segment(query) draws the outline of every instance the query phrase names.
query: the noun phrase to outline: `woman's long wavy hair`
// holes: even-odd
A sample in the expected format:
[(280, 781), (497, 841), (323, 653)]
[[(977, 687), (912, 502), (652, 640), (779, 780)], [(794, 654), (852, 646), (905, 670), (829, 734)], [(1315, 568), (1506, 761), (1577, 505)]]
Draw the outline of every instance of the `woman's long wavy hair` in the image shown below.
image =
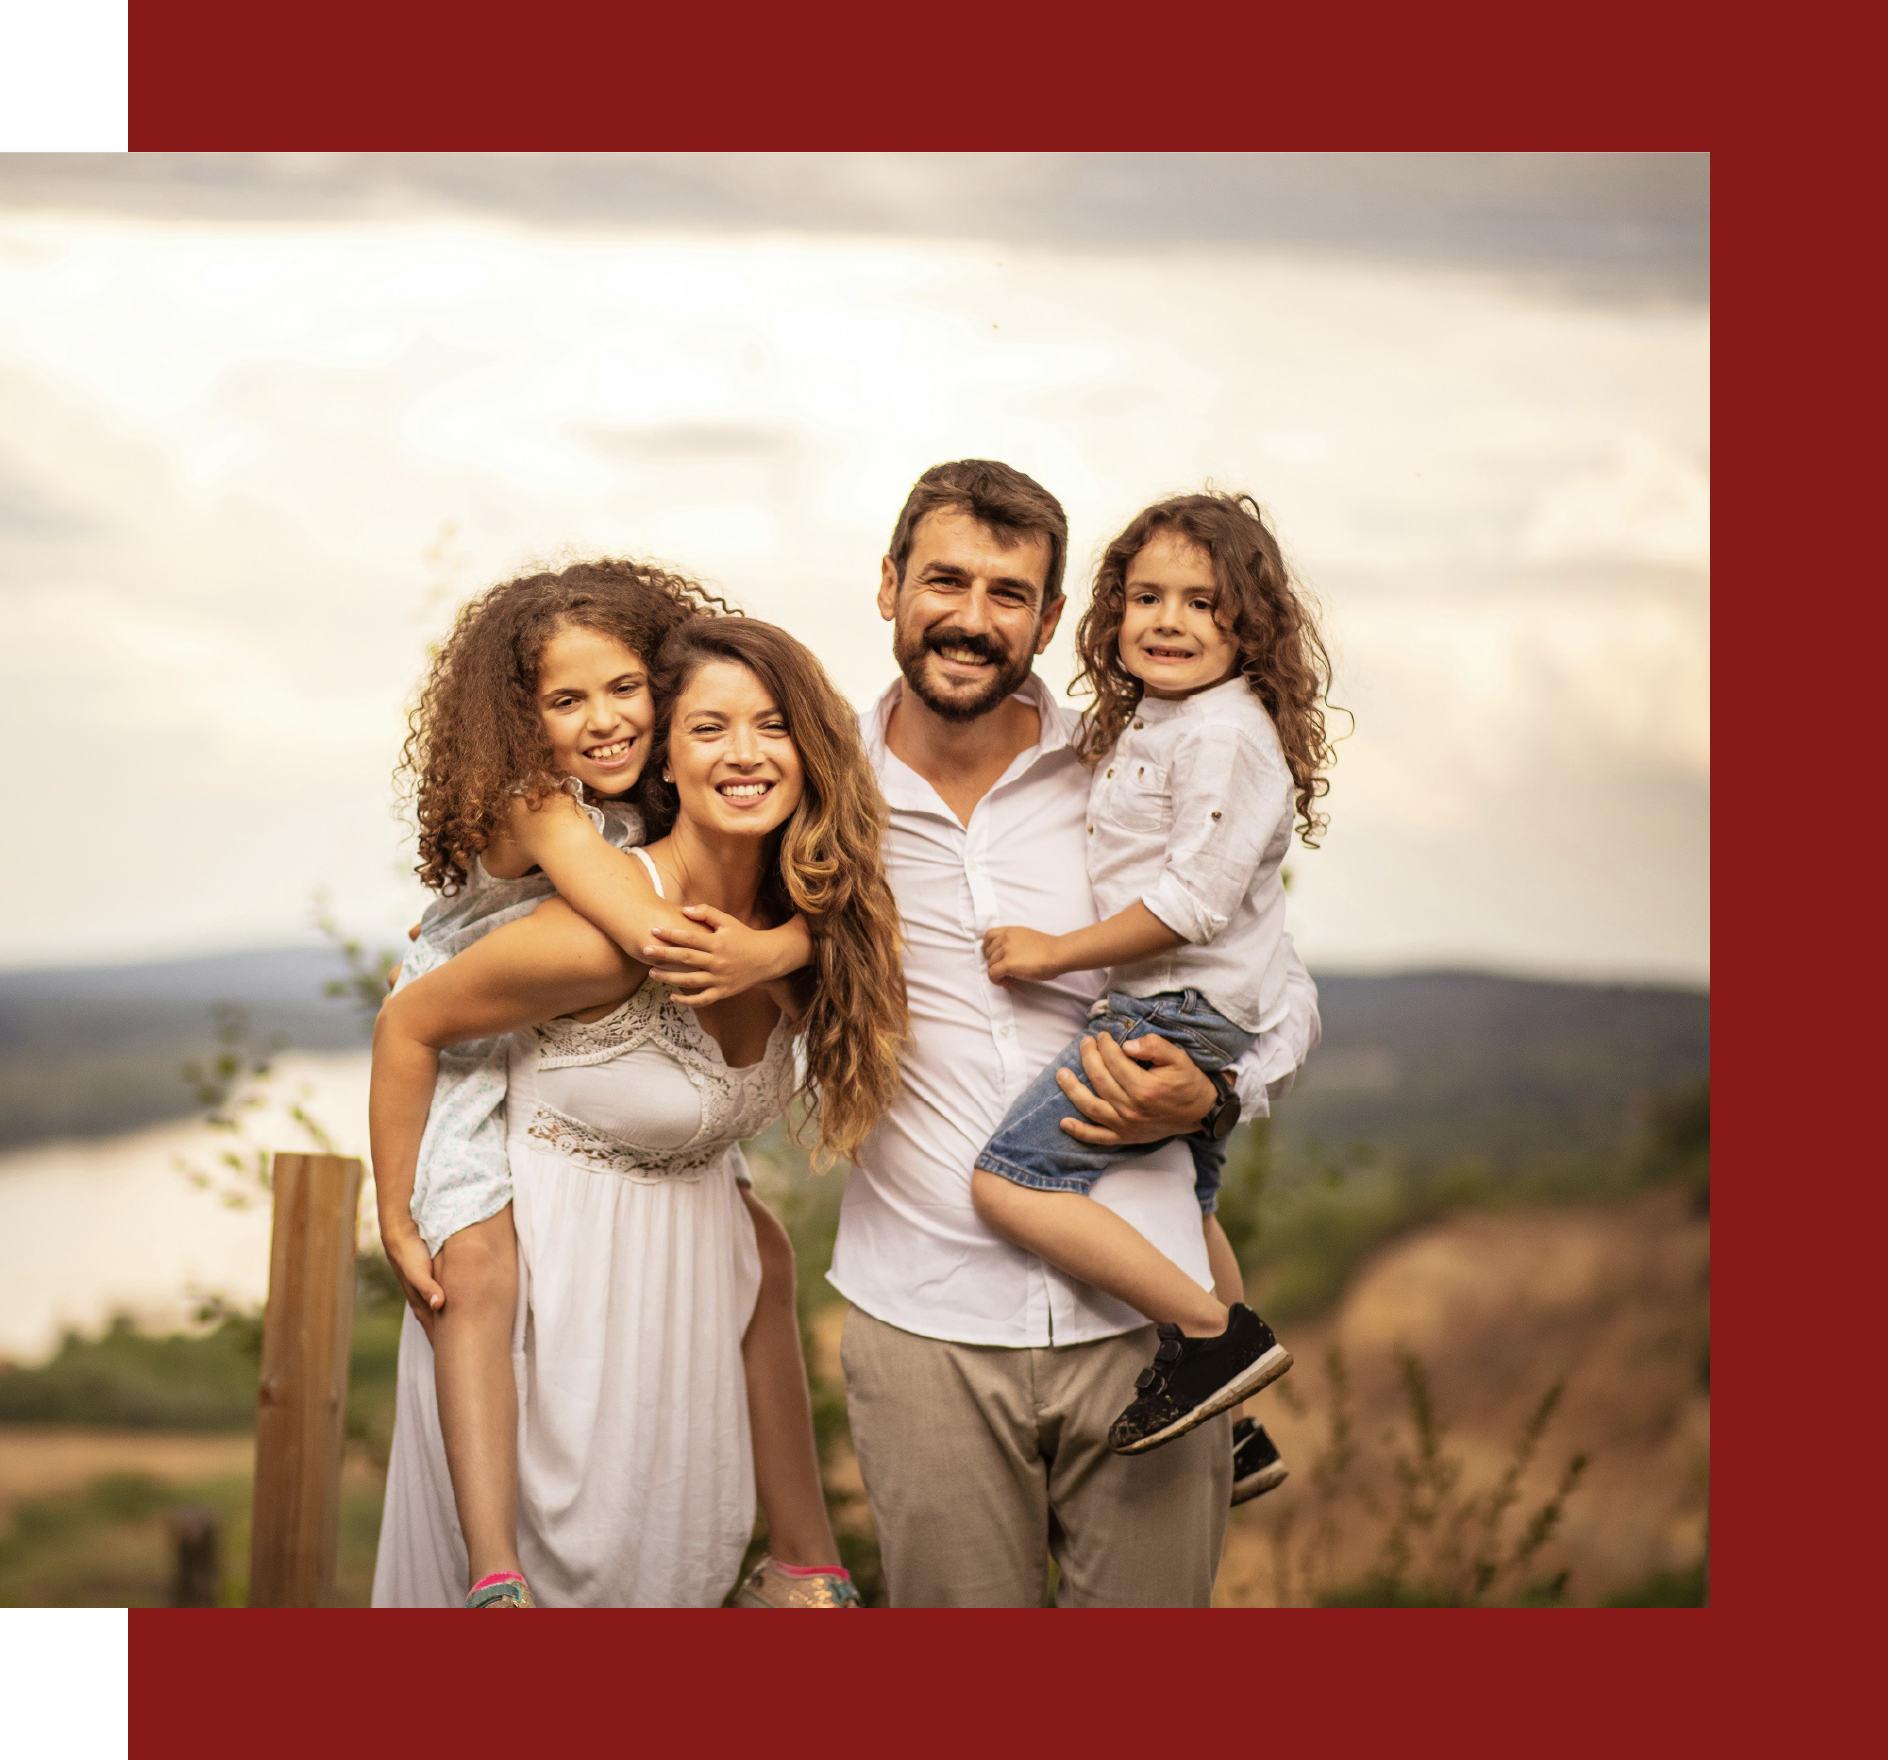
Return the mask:
[(509, 797), (521, 789), (535, 807), (561, 783), (535, 703), (539, 666), (546, 643), (564, 627), (583, 627), (617, 639), (650, 665), (673, 629), (695, 618), (733, 609), (698, 583), (652, 564), (606, 558), (524, 576), (491, 588), (463, 606), (438, 652), (413, 710), (396, 780), (415, 808), (420, 859), (415, 872), (432, 891), (451, 891), (462, 885), (503, 819)]
[(1092, 596), (1077, 629), (1077, 648), (1081, 666), (1070, 688), (1091, 691), (1097, 700), (1086, 718), (1080, 756), (1091, 766), (1112, 749), (1142, 698), (1143, 682), (1124, 667), (1117, 646), (1124, 617), (1126, 576), (1133, 559), (1153, 537), (1167, 530), (1192, 542), (1210, 557), (1219, 595), (1215, 615), (1237, 642), (1239, 670), (1272, 717), (1293, 781), (1299, 830), (1306, 845), (1314, 848), (1329, 819), (1314, 807), (1330, 786), (1323, 773), (1336, 758), (1324, 721), (1331, 666), (1309, 603), (1292, 578), (1275, 537), (1251, 495), (1208, 492), (1171, 498), (1142, 510), (1107, 547), (1096, 573)]
[(807, 648), (781, 628), (752, 618), (694, 620), (678, 627), (663, 646), (652, 675), (657, 719), (652, 749), (639, 789), (650, 840), (666, 834), (680, 811), (677, 790), (663, 780), (675, 704), (699, 668), (721, 660), (745, 667), (763, 684), (782, 713), (801, 762), (805, 792), (795, 812), (774, 835), (759, 902), (779, 921), (802, 912), (813, 943), (814, 998), (804, 1020), (805, 1074), (799, 1093), (817, 1106), (816, 1165), (856, 1158), (866, 1137), (897, 1094), (899, 1054), (909, 1033), (898, 910), (883, 869), (881, 846), (888, 813), (861, 741), (857, 715)]

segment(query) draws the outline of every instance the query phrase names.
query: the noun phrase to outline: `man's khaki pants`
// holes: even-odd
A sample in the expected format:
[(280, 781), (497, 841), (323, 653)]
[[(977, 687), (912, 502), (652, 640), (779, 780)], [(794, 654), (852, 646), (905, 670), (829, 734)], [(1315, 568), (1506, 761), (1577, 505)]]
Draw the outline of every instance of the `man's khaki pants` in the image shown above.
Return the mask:
[(850, 1424), (877, 1530), (893, 1607), (995, 1607), (1043, 1605), (1049, 1554), (1058, 1562), (1060, 1606), (1147, 1607), (1208, 1606), (1228, 1513), (1231, 1472), (1230, 1420), (1224, 1414), (1160, 1449), (1138, 1457), (1116, 1456), (1107, 1445), (1108, 1428), (1133, 1396), (1135, 1377), (1152, 1359), (1156, 1336), (1151, 1325), (1114, 1338), (1059, 1348), (1003, 1348), (956, 1344), (911, 1334), (849, 1306), (841, 1345)]

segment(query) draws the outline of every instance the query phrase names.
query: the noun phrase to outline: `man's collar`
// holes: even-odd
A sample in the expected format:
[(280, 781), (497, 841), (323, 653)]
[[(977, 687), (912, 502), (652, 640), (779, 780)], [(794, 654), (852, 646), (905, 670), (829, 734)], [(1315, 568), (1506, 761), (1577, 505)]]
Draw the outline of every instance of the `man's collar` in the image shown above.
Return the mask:
[[(907, 685), (902, 675), (893, 679), (865, 719), (864, 738), (867, 754), (891, 806), (929, 808), (937, 800), (933, 789), (899, 760), (895, 771), (887, 762), (896, 756), (889, 749), (887, 734), (890, 718)], [(1037, 762), (1055, 752), (1074, 745), (1080, 722), (1079, 714), (1057, 702), (1041, 679), (1032, 672), (1013, 695), (1037, 710), (1039, 717), (1039, 742), (1018, 757)], [(907, 777), (913, 789), (900, 787)], [(1017, 773), (1014, 764), (1004, 780)], [(915, 795), (915, 788), (923, 789), (923, 796)]]

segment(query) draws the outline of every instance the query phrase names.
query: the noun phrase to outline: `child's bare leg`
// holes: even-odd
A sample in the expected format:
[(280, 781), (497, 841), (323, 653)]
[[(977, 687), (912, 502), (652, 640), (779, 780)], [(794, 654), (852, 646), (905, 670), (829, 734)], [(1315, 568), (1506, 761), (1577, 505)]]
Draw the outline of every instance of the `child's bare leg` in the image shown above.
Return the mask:
[(839, 1567), (840, 1558), (827, 1514), (812, 1421), (809, 1388), (796, 1307), (794, 1253), (786, 1230), (747, 1186), (740, 1189), (754, 1225), (762, 1276), (753, 1317), (742, 1341), (758, 1495), (767, 1522), (769, 1553), (777, 1562), (802, 1567)]
[[(1214, 1279), (1214, 1292), (1219, 1301), (1228, 1306), (1245, 1300), (1243, 1276), (1230, 1243), (1214, 1213), (1203, 1216), (1203, 1231), (1209, 1263)], [(1236, 1422), (1245, 1415), (1245, 1406), (1243, 1402), (1231, 1409), (1230, 1416)]]
[(1225, 1332), (1229, 1319), (1227, 1304), (1199, 1285), (1122, 1218), (1085, 1195), (1023, 1187), (979, 1167), (972, 1174), (972, 1198), (980, 1219), (1004, 1238), (1126, 1302), (1154, 1320), (1175, 1323), (1189, 1336), (1212, 1336)]
[(517, 1290), (517, 1247), (510, 1207), (449, 1237), (434, 1259), (434, 1274), (447, 1294), (433, 1325), (437, 1403), (459, 1518), (468, 1553), (470, 1585), (493, 1573), (520, 1570), (516, 1536), (517, 1480), (516, 1439), (518, 1412), (511, 1349)]

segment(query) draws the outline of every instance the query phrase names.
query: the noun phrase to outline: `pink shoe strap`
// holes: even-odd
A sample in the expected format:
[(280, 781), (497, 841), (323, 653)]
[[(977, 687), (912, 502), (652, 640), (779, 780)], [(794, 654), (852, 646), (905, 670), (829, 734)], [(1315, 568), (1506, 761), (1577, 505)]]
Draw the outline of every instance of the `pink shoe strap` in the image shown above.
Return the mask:
[(489, 1574), (472, 1585), (470, 1593), (476, 1593), (488, 1587), (508, 1581), (525, 1582), (523, 1575), (515, 1570)]
[(842, 1566), (793, 1566), (777, 1560), (772, 1560), (774, 1568), (791, 1577), (801, 1578), (817, 1576), (834, 1576), (850, 1582), (849, 1572)]

